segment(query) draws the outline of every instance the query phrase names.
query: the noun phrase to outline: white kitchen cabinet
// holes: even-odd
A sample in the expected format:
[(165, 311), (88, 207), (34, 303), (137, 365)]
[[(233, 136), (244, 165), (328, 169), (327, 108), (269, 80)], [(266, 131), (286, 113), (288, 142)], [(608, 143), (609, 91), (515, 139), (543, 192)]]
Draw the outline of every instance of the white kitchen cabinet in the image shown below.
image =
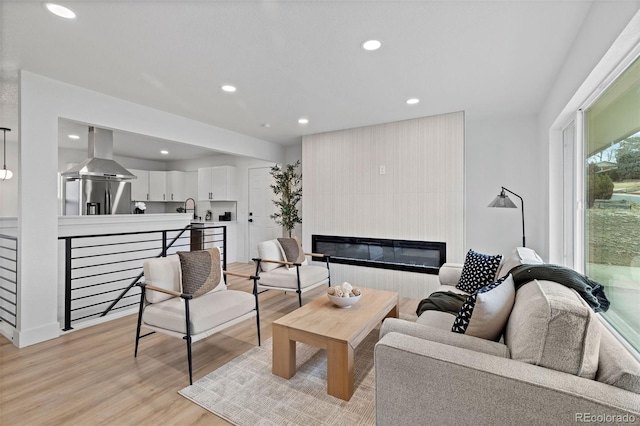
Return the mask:
[(237, 178), (236, 167), (230, 166), (220, 166), (218, 167), (204, 168), (198, 169), (198, 200), (223, 201), (237, 201)]
[(212, 168), (199, 168), (198, 171), (198, 200), (210, 200), (212, 195)]
[(185, 172), (179, 171), (170, 171), (166, 173), (166, 197), (167, 201), (171, 201), (184, 202), (186, 198), (186, 181)]
[(149, 171), (149, 201), (167, 201), (166, 193), (167, 195), (166, 174), (168, 172), (162, 171)]
[(138, 170), (130, 169), (128, 170), (138, 178), (131, 181), (131, 197), (132, 201), (147, 201), (149, 198), (149, 171), (143, 170)]

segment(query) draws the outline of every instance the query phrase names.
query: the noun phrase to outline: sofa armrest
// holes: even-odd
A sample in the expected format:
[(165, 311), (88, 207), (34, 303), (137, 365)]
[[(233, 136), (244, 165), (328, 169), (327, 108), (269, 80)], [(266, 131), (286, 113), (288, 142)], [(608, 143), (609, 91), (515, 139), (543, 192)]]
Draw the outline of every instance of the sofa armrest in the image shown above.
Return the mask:
[(463, 264), (451, 263), (445, 263), (440, 267), (439, 274), (439, 281), (441, 285), (447, 285), (455, 287), (459, 280), (462, 272)]
[(475, 351), (504, 358), (510, 358), (510, 352), (506, 345), (496, 342), (472, 336), (452, 332), (421, 324), (394, 318), (387, 318), (383, 323), (380, 332), (380, 340), (388, 333), (394, 332), (430, 341)]
[(396, 333), (390, 331), (375, 346), (376, 402), (376, 425), (419, 424), (454, 425), (472, 423), (482, 425), (509, 424), (571, 424), (590, 416), (600, 415), (613, 416), (640, 416), (640, 402), (637, 394), (591, 380), (513, 360)]

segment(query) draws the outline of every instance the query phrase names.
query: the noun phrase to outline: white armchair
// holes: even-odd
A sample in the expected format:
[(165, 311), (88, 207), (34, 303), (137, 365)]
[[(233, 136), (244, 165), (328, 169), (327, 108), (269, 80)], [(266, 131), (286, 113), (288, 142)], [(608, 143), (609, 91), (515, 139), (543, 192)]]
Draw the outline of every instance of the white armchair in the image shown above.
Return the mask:
[[(258, 344), (260, 346), (260, 324), (257, 291), (257, 281), (258, 277), (223, 271), (219, 262), (209, 262), (209, 265), (195, 265), (200, 269), (204, 268), (211, 276), (220, 277), (215, 288), (200, 295), (196, 293), (188, 294), (184, 288), (182, 280), (183, 274), (179, 255), (171, 255), (164, 258), (158, 258), (147, 261), (144, 265), (145, 282), (137, 284), (141, 287), (141, 295), (134, 355), (136, 358), (140, 339), (156, 332), (184, 339), (187, 345), (189, 380), (192, 385), (192, 357), (191, 344), (250, 318), (256, 317)], [(228, 290), (224, 280), (225, 275), (253, 280), (253, 294), (244, 291)], [(141, 328), (148, 328), (151, 332), (140, 336)], [(219, 257), (219, 249), (214, 248), (212, 253)], [(206, 253), (206, 251), (191, 253)]]
[[(298, 294), (299, 306), (302, 306), (302, 294), (316, 287), (327, 284), (331, 287), (331, 281), (329, 261), (330, 256), (317, 253), (304, 253), (297, 239), (290, 239), (281, 238), (258, 243), (259, 258), (252, 259), (256, 265), (256, 272), (254, 276), (258, 277), (257, 288), (269, 290), (294, 291)], [(326, 266), (309, 265), (305, 256), (319, 257), (324, 259)], [(297, 248), (293, 247), (297, 244)]]

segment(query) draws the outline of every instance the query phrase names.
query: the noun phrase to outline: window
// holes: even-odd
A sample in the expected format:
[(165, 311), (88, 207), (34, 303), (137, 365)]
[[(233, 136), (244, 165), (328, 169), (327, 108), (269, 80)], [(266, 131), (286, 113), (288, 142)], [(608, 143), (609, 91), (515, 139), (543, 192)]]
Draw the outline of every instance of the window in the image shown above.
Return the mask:
[(604, 285), (612, 307), (603, 316), (636, 350), (640, 350), (640, 105), (640, 58), (620, 75), (584, 113), (584, 186), (585, 190), (584, 241), (585, 274)]

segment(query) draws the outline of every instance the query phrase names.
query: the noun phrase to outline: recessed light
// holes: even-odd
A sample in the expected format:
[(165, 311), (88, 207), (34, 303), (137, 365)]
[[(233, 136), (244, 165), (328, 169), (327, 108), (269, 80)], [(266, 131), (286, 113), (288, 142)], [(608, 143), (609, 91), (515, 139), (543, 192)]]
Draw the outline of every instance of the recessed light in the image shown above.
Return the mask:
[(71, 134), (67, 136), (71, 139), (80, 139), (80, 136), (73, 134)]
[(300, 118), (298, 121), (299, 124), (308, 124), (309, 122), (310, 121), (306, 118)]
[(160, 153), (164, 155), (168, 155), (169, 153), (169, 151), (165, 150), (161, 150)]
[(220, 88), (224, 91), (227, 92), (235, 92), (237, 88), (231, 85), (224, 85)]
[(376, 50), (380, 48), (382, 43), (380, 41), (376, 40), (368, 40), (363, 43), (362, 46), (363, 49), (370, 51)]
[(266, 128), (270, 128), (270, 124), (268, 123), (264, 123), (260, 125), (262, 126), (260, 127)]
[(419, 103), (421, 101), (417, 98), (411, 98), (406, 101), (407, 104), (412, 105)]
[(76, 19), (76, 13), (72, 10), (64, 6), (58, 4), (52, 3), (45, 3), (44, 5), (48, 11), (60, 17), (67, 19)]

